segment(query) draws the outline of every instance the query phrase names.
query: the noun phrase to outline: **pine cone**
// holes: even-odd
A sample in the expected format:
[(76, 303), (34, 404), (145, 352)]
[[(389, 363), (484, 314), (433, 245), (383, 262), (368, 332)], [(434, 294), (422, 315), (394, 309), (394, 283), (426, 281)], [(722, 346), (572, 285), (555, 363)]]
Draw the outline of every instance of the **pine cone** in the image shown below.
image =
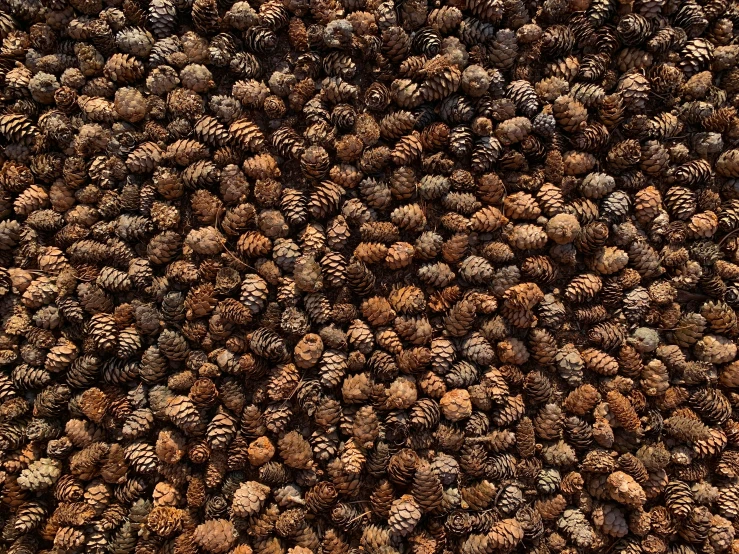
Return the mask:
[(411, 533), (421, 518), (422, 514), (416, 501), (412, 495), (403, 495), (392, 503), (389, 511), (388, 524), (391, 533), (403, 537)]
[(192, 536), (192, 540), (200, 547), (206, 551), (215, 554), (222, 554), (229, 551), (238, 537), (238, 533), (232, 523), (227, 520), (219, 519), (214, 519), (197, 526)]

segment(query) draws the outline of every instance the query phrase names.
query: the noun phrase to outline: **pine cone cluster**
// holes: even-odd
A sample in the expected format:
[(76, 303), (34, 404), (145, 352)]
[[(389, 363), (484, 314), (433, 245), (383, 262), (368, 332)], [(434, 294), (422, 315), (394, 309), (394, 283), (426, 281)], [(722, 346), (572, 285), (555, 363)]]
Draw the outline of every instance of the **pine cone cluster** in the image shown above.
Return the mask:
[(739, 23), (739, 3), (730, 1), (476, 0), (432, 3), (427, 0), (0, 0), (0, 551), (10, 553), (171, 554), (458, 554), (529, 553), (713, 554), (739, 552), (739, 393), (739, 48), (732, 26)]

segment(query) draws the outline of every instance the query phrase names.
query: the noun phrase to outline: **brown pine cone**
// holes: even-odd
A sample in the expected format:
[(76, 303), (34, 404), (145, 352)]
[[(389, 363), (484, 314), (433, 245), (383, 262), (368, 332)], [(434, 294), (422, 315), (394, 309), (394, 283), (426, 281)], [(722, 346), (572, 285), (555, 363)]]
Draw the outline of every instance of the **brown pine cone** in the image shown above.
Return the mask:
[(197, 545), (206, 551), (215, 554), (223, 554), (229, 551), (234, 544), (238, 537), (238, 533), (233, 525), (230, 521), (222, 519), (214, 519), (197, 526), (193, 534), (192, 539)]

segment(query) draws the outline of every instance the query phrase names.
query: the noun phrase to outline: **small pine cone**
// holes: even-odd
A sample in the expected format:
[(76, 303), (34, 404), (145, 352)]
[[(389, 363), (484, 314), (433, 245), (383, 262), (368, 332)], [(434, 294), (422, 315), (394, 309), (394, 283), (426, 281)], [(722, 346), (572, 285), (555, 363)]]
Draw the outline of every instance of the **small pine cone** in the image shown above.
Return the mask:
[(233, 499), (232, 512), (239, 517), (248, 517), (259, 513), (268, 497), (271, 489), (267, 486), (253, 481), (248, 481), (240, 486), (235, 493)]
[(474, 213), (470, 219), (470, 225), (472, 230), (479, 232), (493, 232), (507, 224), (508, 220), (498, 209), (492, 206), (486, 206)]
[(283, 362), (289, 358), (285, 342), (281, 337), (271, 330), (265, 327), (261, 327), (247, 337), (249, 347), (255, 354), (272, 362)]
[(89, 333), (91, 338), (98, 349), (102, 351), (110, 351), (115, 347), (116, 335), (115, 322), (112, 317), (107, 314), (95, 314), (89, 322)]
[(64, 551), (74, 551), (79, 549), (85, 542), (85, 535), (81, 530), (70, 527), (60, 527), (56, 533), (54, 539), (54, 546)]
[(374, 82), (365, 90), (364, 97), (365, 104), (371, 111), (381, 112), (387, 108), (391, 102), (390, 93), (386, 86), (379, 82)]
[(617, 89), (623, 101), (624, 106), (628, 109), (635, 112), (643, 110), (650, 91), (650, 84), (648, 79), (640, 73), (632, 71), (623, 75), (618, 84)]
[(390, 216), (392, 223), (401, 229), (409, 231), (419, 231), (426, 225), (426, 217), (423, 208), (417, 204), (408, 204), (403, 206), (399, 207), (392, 211)]
[(424, 66), (423, 71), (426, 77), (420, 89), (420, 93), (426, 101), (437, 101), (442, 99), (457, 91), (462, 82), (462, 73), (456, 65), (452, 64), (448, 58), (444, 56), (437, 56), (427, 62)]
[(504, 228), (504, 238), (512, 248), (519, 250), (540, 249), (546, 244), (548, 237), (544, 229), (537, 225), (524, 223), (525, 224), (511, 225)]
[(229, 128), (229, 132), (233, 137), (234, 141), (246, 151), (258, 153), (265, 148), (265, 138), (258, 126), (247, 119), (240, 119), (233, 122)]
[(147, 111), (147, 107), (144, 96), (136, 89), (129, 87), (123, 87), (116, 91), (114, 104), (116, 111), (122, 119), (131, 123), (135, 123), (141, 121), (146, 115)]
[(141, 61), (127, 54), (115, 53), (106, 61), (104, 72), (105, 76), (114, 82), (121, 83), (131, 83), (140, 79), (144, 74), (144, 67)]
[(388, 324), (393, 321), (397, 314), (387, 299), (383, 297), (373, 297), (366, 300), (362, 303), (362, 312), (368, 323), (374, 327), (381, 327)]
[(423, 151), (423, 147), (418, 133), (414, 132), (413, 134), (404, 136), (399, 139), (391, 153), (391, 159), (397, 166), (406, 166), (411, 165), (414, 161), (419, 159)]
[(230, 521), (222, 519), (214, 519), (197, 526), (192, 536), (192, 540), (201, 548), (207, 552), (214, 554), (224, 554), (231, 549), (238, 537), (238, 532), (234, 526)]
[(384, 117), (380, 122), (381, 136), (387, 140), (396, 140), (412, 131), (415, 125), (415, 116), (410, 112), (404, 110), (400, 110), (392, 113)]
[(205, 407), (212, 406), (215, 402), (218, 396), (218, 392), (214, 383), (209, 378), (201, 378), (194, 382), (190, 390), (189, 396), (198, 407)]
[(450, 310), (444, 321), (445, 328), (450, 335), (456, 337), (462, 337), (471, 329), (475, 319), (476, 313), (476, 308), (473, 302), (462, 300), (454, 305)]
[(548, 221), (546, 230), (548, 237), (558, 244), (567, 244), (577, 239), (579, 248), (581, 242), (583, 243), (587, 242), (589, 246), (592, 241), (589, 240), (592, 233), (587, 227), (583, 232), (575, 216), (568, 214), (561, 213), (555, 215)]
[(294, 355), (294, 359), (297, 366), (303, 368), (313, 367), (319, 360), (323, 351), (323, 343), (320, 336), (315, 334), (310, 333), (303, 336), (295, 347)]
[(38, 185), (31, 185), (18, 196), (13, 204), (14, 211), (18, 214), (24, 216), (29, 215), (33, 212), (47, 207), (49, 203), (49, 195), (45, 188)]
[(702, 238), (709, 238), (713, 236), (718, 229), (719, 220), (715, 213), (710, 211), (707, 211), (702, 213), (696, 214), (691, 217), (688, 226), (688, 236), (695, 239)]
[(248, 324), (252, 319), (252, 312), (242, 303), (230, 298), (227, 298), (219, 303), (217, 309), (223, 319), (228, 322), (240, 325)]
[(192, 6), (192, 16), (196, 29), (204, 33), (210, 33), (217, 32), (220, 26), (220, 19), (218, 15), (218, 9), (214, 0), (196, 0)]
[(503, 151), (500, 143), (495, 137), (484, 136), (475, 141), (472, 149), (471, 170), (475, 173), (483, 173), (492, 169), (494, 163), (500, 158)]
[(702, 69), (709, 65), (713, 58), (715, 47), (705, 39), (696, 38), (689, 40), (681, 52), (681, 58), (680, 67), (688, 78), (699, 72)]
[(725, 363), (730, 362), (736, 357), (737, 351), (736, 345), (729, 339), (723, 336), (717, 335), (706, 335), (697, 342), (694, 347), (694, 351), (697, 359), (701, 361), (712, 363)]
[(586, 384), (578, 387), (567, 396), (563, 403), (563, 408), (569, 412), (579, 416), (584, 416), (593, 409), (600, 400), (600, 393), (592, 385)]
[(360, 296), (367, 296), (373, 293), (376, 280), (375, 275), (360, 261), (355, 258), (352, 258), (346, 268), (347, 282), (352, 291)]
[(463, 14), (459, 8), (451, 6), (445, 6), (441, 8), (433, 10), (430, 12), (427, 20), (430, 27), (445, 35), (454, 31), (459, 25), (463, 18)]
[(589, 548), (593, 543), (595, 539), (595, 533), (589, 522), (580, 509), (567, 509), (563, 511), (561, 516), (558, 521), (558, 527), (566, 534), (570, 537), (574, 544), (580, 548)]
[(456, 389), (446, 393), (440, 402), (442, 412), (446, 418), (452, 421), (457, 421), (468, 418), (472, 413), (472, 406), (469, 393), (463, 389)]
[(194, 123), (193, 130), (196, 136), (204, 143), (213, 146), (223, 146), (228, 140), (228, 131), (216, 118), (209, 116), (204, 116)]
[[(535, 404), (546, 403), (550, 398), (553, 391), (551, 381), (542, 372), (534, 371), (528, 374), (524, 383), (524, 389), (527, 394), (527, 398)], [(554, 353), (556, 349), (551, 354), (544, 354), (544, 350), (549, 348), (540, 350), (532, 345), (533, 354), (535, 358), (545, 356), (545, 359), (550, 361), (549, 366), (554, 360)]]
[(593, 522), (595, 526), (601, 529), (605, 534), (616, 537), (622, 537), (628, 534), (629, 528), (624, 513), (614, 504), (607, 503), (597, 507), (593, 512)]
[(262, 278), (255, 274), (247, 274), (241, 282), (241, 289), (240, 300), (251, 312), (254, 315), (258, 314), (265, 306), (269, 292), (268, 285)]
[(299, 469), (309, 469), (313, 466), (312, 455), (312, 450), (309, 443), (301, 436), (297, 432), (293, 431), (283, 436), (278, 442), (280, 454), (286, 465)]
[(414, 477), (412, 488), (412, 493), (420, 510), (424, 513), (432, 512), (439, 508), (442, 502), (442, 484), (436, 474), (431, 465), (426, 463), (419, 466)]
[(480, 511), (484, 510), (489, 506), (495, 495), (495, 488), (489, 481), (483, 480), (462, 488), (461, 489), (462, 500), (473, 510)]
[(388, 298), (389, 302), (396, 311), (400, 313), (419, 313), (425, 310), (426, 304), (425, 296), (422, 290), (416, 287), (409, 286), (398, 288), (391, 292)]
[(718, 333), (726, 333), (734, 329), (737, 323), (737, 319), (735, 311), (725, 303), (721, 301), (710, 301), (701, 306), (701, 314), (705, 319), (711, 328)]
[(494, 549), (511, 550), (523, 540), (524, 536), (524, 529), (517, 519), (503, 519), (495, 524), (494, 526), (486, 537), (489, 542), (490, 547)]
[(149, 142), (144, 142), (138, 146), (129, 155), (126, 161), (126, 164), (129, 170), (134, 173), (151, 173), (159, 164), (163, 156), (163, 151), (155, 143)]
[(684, 482), (676, 480), (672, 480), (666, 485), (664, 494), (666, 507), (673, 515), (679, 518), (685, 518), (695, 507), (695, 502), (691, 491), (688, 484)]
[(731, 409), (728, 399), (719, 391), (708, 389), (702, 389), (693, 394), (690, 400), (691, 404), (698, 413), (709, 423), (722, 424), (728, 420), (731, 414)]
[(506, 89), (506, 96), (512, 100), (525, 117), (531, 118), (535, 116), (539, 110), (539, 105), (538, 98), (533, 86), (528, 81), (522, 80), (518, 80), (510, 83)]
[(721, 176), (734, 178), (739, 177), (739, 150), (728, 150), (721, 154), (716, 163), (716, 171)]
[(650, 186), (643, 189), (638, 192), (635, 197), (635, 212), (637, 219), (640, 223), (645, 223), (653, 220), (658, 214), (662, 202), (662, 198), (659, 192), (656, 188)]
[(307, 207), (309, 212), (316, 218), (323, 219), (336, 212), (344, 192), (343, 188), (330, 181), (323, 181), (314, 189), (310, 196)]
[(7, 114), (0, 117), (0, 134), (3, 134), (9, 142), (26, 143), (31, 143), (36, 135), (38, 134), (38, 130), (26, 116), (19, 114)]
[(581, 355), (585, 363), (585, 366), (590, 370), (601, 375), (615, 375), (618, 371), (618, 363), (615, 358), (598, 349), (589, 348), (581, 351)]
[(392, 534), (402, 537), (409, 535), (414, 529), (421, 518), (422, 514), (418, 504), (413, 496), (406, 494), (393, 502), (389, 510), (388, 525)]
[(423, 129), (420, 138), (423, 149), (428, 152), (432, 152), (441, 151), (448, 144), (450, 135), (450, 129), (447, 124), (440, 122), (436, 122)]
[(566, 132), (575, 132), (584, 128), (587, 118), (587, 110), (584, 105), (570, 96), (561, 96), (555, 100), (552, 112), (558, 124), (562, 126)]
[(581, 130), (573, 139), (573, 146), (578, 149), (588, 152), (597, 152), (606, 146), (609, 140), (609, 132), (606, 126), (599, 122), (593, 122)]
[(182, 396), (172, 397), (167, 404), (166, 409), (166, 414), (172, 422), (186, 433), (190, 433), (194, 434), (203, 429), (203, 423), (195, 405), (189, 398)]
[(390, 509), (395, 498), (395, 493), (392, 485), (388, 480), (383, 480), (374, 490), (370, 498), (372, 509), (374, 513), (386, 519), (389, 515)]
[(504, 210), (505, 216), (513, 220), (520, 219), (536, 219), (541, 215), (541, 211), (531, 195), (524, 192), (517, 192), (506, 197), (504, 201)]
[(47, 458), (43, 458), (33, 462), (19, 474), (17, 481), (18, 485), (23, 489), (34, 491), (38, 491), (47, 489), (53, 485), (61, 476), (62, 470), (60, 461)]
[(392, 26), (382, 32), (382, 48), (385, 55), (393, 62), (399, 62), (406, 58), (411, 46), (411, 42), (409, 37), (405, 31), (401, 28), (396, 26)]
[(85, 391), (79, 398), (79, 408), (87, 418), (96, 423), (100, 423), (109, 407), (109, 400), (107, 396), (104, 392), (97, 388), (93, 387)]
[(391, 95), (395, 104), (402, 108), (410, 109), (415, 108), (423, 103), (424, 98), (421, 92), (421, 86), (408, 79), (395, 79), (391, 85)]
[(305, 499), (307, 508), (312, 512), (318, 514), (328, 511), (338, 498), (338, 494), (333, 484), (327, 481), (322, 481), (306, 492)]
[(626, 266), (629, 261), (629, 254), (618, 248), (608, 246), (598, 250), (595, 254), (591, 262), (591, 267), (599, 273), (606, 275), (616, 273), (620, 271)]
[(658, 360), (653, 360), (647, 364), (642, 372), (642, 378), (641, 383), (643, 392), (648, 395), (655, 396), (665, 393), (669, 387), (669, 382), (668, 371), (665, 365)]
[(688, 220), (697, 209), (697, 198), (695, 193), (686, 187), (678, 186), (674, 186), (669, 189), (665, 195), (664, 201), (667, 208), (671, 215), (677, 219), (682, 220)]
[(149, 513), (146, 519), (146, 527), (157, 536), (166, 538), (170, 537), (175, 533), (181, 531), (183, 522), (183, 511), (173, 507), (165, 506), (156, 506)]
[(600, 291), (602, 287), (602, 280), (597, 276), (593, 274), (586, 274), (574, 278), (568, 285), (565, 290), (565, 297), (568, 301), (576, 303), (582, 303), (593, 299)]
[(639, 163), (642, 157), (642, 153), (640, 145), (638, 141), (632, 139), (628, 139), (617, 143), (611, 147), (607, 154), (606, 159), (611, 169), (617, 173), (621, 173), (625, 171), (629, 168)]
[(680, 440), (685, 441), (695, 442), (708, 439), (710, 435), (710, 429), (699, 420), (689, 418), (682, 416), (676, 415), (665, 420), (665, 428), (669, 434)]
[[(244, 173), (251, 178), (260, 179), (278, 178), (281, 174), (280, 169), (278, 168), (276, 159), (270, 153), (263, 153), (248, 158), (244, 162), (242, 166)], [(236, 163), (233, 161), (239, 157), (229, 153), (227, 149), (222, 149), (217, 152), (223, 152), (228, 155), (226, 160), (221, 165), (226, 165), (230, 163)]]
[(532, 131), (532, 125), (530, 119), (523, 117), (515, 117), (501, 123), (495, 131), (496, 136), (501, 143), (506, 146), (520, 142), (525, 139), (528, 134)]
[(146, 17), (147, 21), (151, 27), (152, 32), (156, 38), (163, 38), (172, 34), (176, 26), (177, 20), (176, 18), (177, 14), (175, 4), (169, 0), (155, 0), (149, 7)]
[(47, 517), (47, 512), (43, 505), (35, 502), (28, 502), (19, 508), (16, 515), (16, 520), (13, 528), (20, 533), (26, 533), (32, 531), (41, 525)]
[(707, 533), (708, 539), (715, 551), (719, 552), (727, 550), (734, 540), (735, 532), (734, 528), (728, 520), (718, 515), (712, 515), (710, 522), (710, 526)]
[[(237, 248), (240, 253), (246, 257), (253, 258), (263, 256), (269, 253), (272, 247), (271, 241), (265, 236), (257, 231), (247, 231), (241, 235), (237, 244)], [(197, 238), (199, 235), (195, 235)]]
[(607, 396), (607, 399), (610, 409), (618, 423), (626, 430), (630, 432), (634, 432), (641, 427), (641, 423), (637, 414), (629, 400), (617, 391), (610, 391)]
[(83, 95), (78, 97), (77, 102), (83, 112), (90, 121), (105, 123), (111, 123), (116, 117), (116, 111), (113, 103), (103, 98)]
[(300, 159), (301, 170), (307, 177), (315, 179), (320, 179), (324, 177), (329, 170), (330, 162), (327, 152), (321, 146), (312, 146), (305, 149)]

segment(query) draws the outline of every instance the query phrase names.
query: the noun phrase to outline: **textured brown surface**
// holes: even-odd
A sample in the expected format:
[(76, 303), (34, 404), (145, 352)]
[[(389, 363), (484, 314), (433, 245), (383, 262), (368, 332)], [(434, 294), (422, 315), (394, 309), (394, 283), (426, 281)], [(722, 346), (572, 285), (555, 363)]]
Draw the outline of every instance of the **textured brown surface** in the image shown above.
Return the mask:
[(739, 269), (739, 50), (732, 27), (739, 24), (739, 5), (727, 0), (538, 0), (264, 0), (0, 0), (0, 552), (67, 554), (489, 554), (515, 551), (540, 554), (715, 554), (739, 552), (739, 427), (737, 422)]

